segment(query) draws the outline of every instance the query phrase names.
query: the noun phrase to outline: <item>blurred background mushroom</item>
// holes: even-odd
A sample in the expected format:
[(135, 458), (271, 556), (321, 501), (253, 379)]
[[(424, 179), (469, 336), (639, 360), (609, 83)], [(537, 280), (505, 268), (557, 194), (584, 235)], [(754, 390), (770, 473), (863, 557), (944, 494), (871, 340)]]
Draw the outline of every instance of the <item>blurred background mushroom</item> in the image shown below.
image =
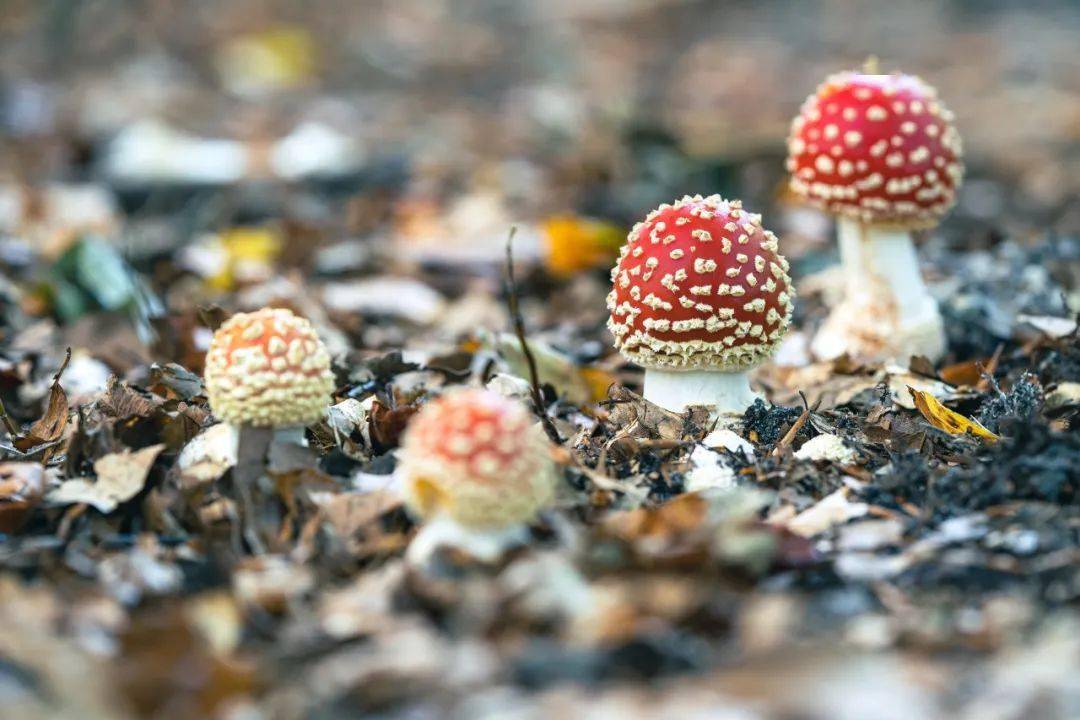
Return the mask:
[(411, 508), (425, 523), (410, 545), (409, 558), (422, 566), (441, 548), (449, 546), (487, 562), (495, 561), (505, 549), (528, 539), (525, 525), (553, 498), (557, 478), (550, 445), (539, 425), (521, 402), (484, 389), (459, 389), (427, 402), (411, 421), (401, 446), (399, 471), (405, 496)]
[(844, 354), (871, 359), (907, 359), (914, 354), (938, 361), (946, 349), (946, 338), (937, 302), (923, 283), (911, 232), (935, 227), (956, 202), (963, 175), (961, 140), (951, 113), (938, 98), (935, 90), (917, 77), (896, 73), (879, 75), (876, 58), (869, 59), (862, 72), (846, 72), (830, 76), (806, 101), (794, 120), (788, 142), (790, 186), (795, 194), (836, 217), (844, 285), (843, 298), (817, 333), (811, 347), (817, 356), (828, 360)]

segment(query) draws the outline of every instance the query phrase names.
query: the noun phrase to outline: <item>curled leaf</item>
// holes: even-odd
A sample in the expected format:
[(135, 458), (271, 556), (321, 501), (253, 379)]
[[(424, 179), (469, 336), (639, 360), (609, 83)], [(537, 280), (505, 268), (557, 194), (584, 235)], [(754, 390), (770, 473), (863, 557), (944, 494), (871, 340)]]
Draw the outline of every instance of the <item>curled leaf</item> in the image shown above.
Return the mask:
[(935, 427), (950, 434), (957, 435), (968, 433), (989, 441), (998, 441), (999, 436), (990, 431), (978, 422), (968, 418), (947, 408), (930, 393), (917, 390), (909, 386), (908, 389), (912, 396), (916, 407), (925, 419)]

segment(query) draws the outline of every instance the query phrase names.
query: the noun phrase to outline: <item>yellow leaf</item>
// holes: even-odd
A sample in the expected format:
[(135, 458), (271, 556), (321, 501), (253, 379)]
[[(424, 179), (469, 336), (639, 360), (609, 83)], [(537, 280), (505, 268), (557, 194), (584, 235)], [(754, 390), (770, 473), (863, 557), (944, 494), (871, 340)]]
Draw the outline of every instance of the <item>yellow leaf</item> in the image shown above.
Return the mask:
[(260, 33), (243, 35), (232, 40), (219, 51), (217, 61), (218, 67), (226, 86), (235, 91), (244, 92), (263, 92), (298, 87), (310, 80), (316, 71), (318, 49), (315, 41), (305, 29), (294, 26), (278, 26)]
[(238, 227), (222, 231), (217, 238), (224, 252), (225, 260), (218, 273), (207, 278), (207, 283), (214, 289), (227, 291), (233, 289), (238, 280), (243, 281), (253, 275), (258, 276), (273, 263), (280, 253), (282, 245), (280, 236), (273, 230), (256, 227)]
[(547, 251), (545, 260), (548, 270), (554, 275), (565, 276), (597, 267), (605, 267), (613, 263), (624, 238), (621, 230), (612, 224), (596, 220), (571, 216), (556, 216), (548, 219), (543, 225)]
[(603, 369), (591, 366), (580, 368), (580, 375), (589, 387), (592, 401), (597, 402), (608, 398), (608, 391), (611, 385), (616, 382), (616, 378), (610, 373)]
[(916, 407), (926, 420), (930, 422), (933, 426), (950, 434), (956, 435), (970, 433), (983, 439), (997, 442), (999, 436), (988, 430), (978, 422), (968, 418), (947, 408), (929, 393), (917, 390), (909, 386), (908, 389), (912, 396)]

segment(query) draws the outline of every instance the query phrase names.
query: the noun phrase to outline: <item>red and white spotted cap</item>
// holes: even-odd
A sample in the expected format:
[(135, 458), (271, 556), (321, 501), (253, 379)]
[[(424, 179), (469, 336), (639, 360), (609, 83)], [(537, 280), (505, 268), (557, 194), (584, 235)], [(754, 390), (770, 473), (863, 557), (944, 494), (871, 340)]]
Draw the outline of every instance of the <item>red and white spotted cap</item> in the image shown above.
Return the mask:
[(264, 308), (252, 313), (238, 313), (222, 324), (214, 334), (206, 357), (205, 384), (212, 411), (220, 419), (231, 424), (270, 427), (285, 427), (306, 425), (320, 419), (335, 386), (328, 351), (308, 320), (295, 316), (290, 310)]
[(612, 274), (613, 288), (608, 296), (609, 326), (617, 347), (625, 357), (645, 367), (671, 370), (710, 369), (738, 372), (753, 367), (772, 354), (789, 327), (794, 293), (789, 277), (787, 260), (779, 254), (776, 236), (762, 227), (761, 216), (744, 210), (740, 201), (698, 195), (660, 206), (632, 229)]
[(407, 503), (421, 517), (447, 516), (464, 526), (485, 528), (502, 527), (529, 520), (552, 496), (556, 477), (547, 439), (524, 405), (517, 401), (484, 389), (458, 389), (450, 392), (428, 403), (412, 418), (402, 444), (399, 467)]
[(915, 76), (896, 73), (888, 75), (845, 71), (829, 77), (805, 102), (793, 122), (788, 142), (787, 170), (791, 173), (790, 187), (798, 196), (827, 211), (861, 221), (866, 224), (915, 229), (935, 226), (955, 203), (963, 172), (961, 139), (953, 123), (953, 115), (938, 101), (936, 90)]

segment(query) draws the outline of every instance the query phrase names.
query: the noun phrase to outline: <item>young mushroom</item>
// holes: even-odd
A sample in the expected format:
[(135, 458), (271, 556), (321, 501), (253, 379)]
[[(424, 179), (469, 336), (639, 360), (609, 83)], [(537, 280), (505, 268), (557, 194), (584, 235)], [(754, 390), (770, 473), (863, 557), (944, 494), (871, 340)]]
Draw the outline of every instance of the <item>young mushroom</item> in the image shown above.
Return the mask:
[(265, 308), (252, 313), (238, 313), (222, 324), (214, 334), (207, 353), (205, 367), (205, 384), (212, 411), (221, 420), (236, 426), (250, 426), (285, 430), (284, 434), (302, 439), (303, 427), (321, 418), (334, 388), (334, 380), (328, 352), (309, 321), (294, 315), (290, 310)]
[(408, 506), (427, 523), (410, 545), (409, 556), (414, 561), (423, 561), (440, 547), (448, 545), (460, 548), (483, 560), (496, 559), (506, 546), (523, 540), (525, 524), (553, 497), (556, 475), (546, 436), (522, 403), (485, 389), (458, 389), (426, 404), (411, 420), (400, 450), (399, 474)]
[(778, 251), (777, 236), (761, 227), (761, 216), (744, 210), (740, 201), (698, 195), (660, 206), (632, 229), (612, 273), (613, 289), (608, 296), (609, 328), (623, 357), (645, 367), (644, 398), (677, 413), (692, 405), (712, 406), (719, 413), (741, 414), (757, 397), (749, 387), (748, 372), (772, 354), (789, 327), (794, 293), (788, 274), (788, 262)]
[(963, 173), (961, 141), (951, 114), (937, 98), (936, 90), (917, 77), (903, 74), (878, 75), (872, 59), (863, 72), (846, 72), (831, 76), (805, 102), (794, 120), (789, 139), (787, 164), (792, 192), (836, 217), (845, 287), (843, 300), (831, 313), (810, 346), (817, 356), (827, 360), (845, 353), (871, 358), (905, 360), (917, 353), (936, 360), (945, 353), (945, 338), (937, 303), (928, 292), (920, 274), (911, 231), (934, 227), (955, 203)]
[(254, 506), (250, 490), (264, 470), (266, 454), (272, 434), (289, 443), (304, 444), (304, 427), (322, 417), (334, 388), (329, 354), (308, 320), (295, 316), (290, 310), (265, 308), (252, 313), (238, 313), (222, 324), (213, 335), (205, 361), (205, 387), (212, 411), (220, 420), (238, 429), (239, 460), (233, 475), (243, 503), (245, 537), (254, 552), (262, 552), (262, 544), (253, 522)]

